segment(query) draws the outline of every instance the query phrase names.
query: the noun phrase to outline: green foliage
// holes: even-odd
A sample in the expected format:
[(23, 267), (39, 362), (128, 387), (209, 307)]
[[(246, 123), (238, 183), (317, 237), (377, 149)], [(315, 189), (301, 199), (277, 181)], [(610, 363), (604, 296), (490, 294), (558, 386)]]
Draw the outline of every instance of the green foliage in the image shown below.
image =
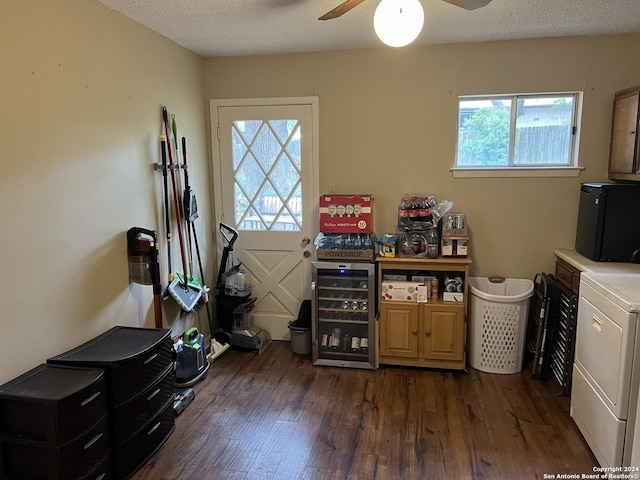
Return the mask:
[(510, 129), (510, 114), (507, 108), (486, 107), (477, 109), (474, 114), (465, 120), (460, 131), (459, 157), (461, 165), (496, 166), (508, 165)]

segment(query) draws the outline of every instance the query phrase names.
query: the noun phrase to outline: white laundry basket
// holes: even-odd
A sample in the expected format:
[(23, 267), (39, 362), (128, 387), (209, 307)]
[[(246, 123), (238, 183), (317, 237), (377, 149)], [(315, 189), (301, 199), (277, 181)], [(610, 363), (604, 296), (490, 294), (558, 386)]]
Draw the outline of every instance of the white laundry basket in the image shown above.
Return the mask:
[(468, 342), (469, 352), (469, 364), (475, 369), (489, 373), (508, 374), (519, 373), (522, 369), (526, 337), (526, 327), (530, 300), (535, 286), (531, 280), (523, 279), (506, 279), (502, 277), (471, 277), (469, 281), (470, 292)]

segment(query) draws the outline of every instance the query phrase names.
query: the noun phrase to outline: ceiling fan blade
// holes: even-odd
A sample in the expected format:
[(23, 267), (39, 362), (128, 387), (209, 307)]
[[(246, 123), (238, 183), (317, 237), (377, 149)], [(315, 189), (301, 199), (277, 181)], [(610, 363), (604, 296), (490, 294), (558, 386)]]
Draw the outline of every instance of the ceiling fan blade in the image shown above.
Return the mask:
[(485, 6), (492, 1), (490, 0), (442, 0), (453, 5), (458, 6), (467, 10), (474, 10)]
[(365, 0), (347, 0), (330, 11), (320, 17), (319, 16), (319, 20), (328, 20), (336, 18), (341, 16), (357, 6)]

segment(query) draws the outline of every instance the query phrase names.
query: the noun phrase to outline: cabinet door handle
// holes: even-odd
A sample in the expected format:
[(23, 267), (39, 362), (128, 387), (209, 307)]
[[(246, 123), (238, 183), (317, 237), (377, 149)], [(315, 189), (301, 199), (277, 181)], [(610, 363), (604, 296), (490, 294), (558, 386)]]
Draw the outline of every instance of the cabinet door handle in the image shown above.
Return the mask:
[(603, 322), (599, 318), (594, 315), (592, 318), (592, 326), (598, 333), (602, 333), (602, 328)]
[(159, 388), (154, 391), (147, 397), (147, 401), (151, 400), (153, 398), (159, 393), (160, 393), (161, 389)]
[(156, 423), (147, 433), (148, 436), (151, 435), (160, 427), (161, 423), (160, 421)]
[(100, 392), (97, 392), (95, 393), (83, 401), (81, 402), (80, 406), (83, 407), (87, 405), (100, 396)]
[(100, 439), (103, 435), (104, 434), (100, 433), (97, 435), (84, 445), (84, 450), (86, 450), (88, 449)]
[(157, 358), (158, 354), (156, 353), (155, 353), (152, 355), (144, 361), (145, 366)]
[(414, 336), (418, 334), (418, 330), (414, 329), (412, 332)]

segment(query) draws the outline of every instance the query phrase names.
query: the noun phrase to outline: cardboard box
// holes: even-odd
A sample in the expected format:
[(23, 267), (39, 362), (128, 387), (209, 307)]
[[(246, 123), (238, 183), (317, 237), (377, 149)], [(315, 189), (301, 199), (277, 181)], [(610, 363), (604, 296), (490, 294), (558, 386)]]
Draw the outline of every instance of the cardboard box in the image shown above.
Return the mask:
[(372, 195), (321, 195), (319, 202), (319, 212), (320, 220), (319, 231), (323, 233), (372, 233)]
[(448, 302), (455, 302), (460, 303), (464, 301), (464, 295), (463, 293), (455, 292), (444, 292), (443, 295), (443, 301)]
[(438, 278), (433, 275), (412, 275), (411, 277), (411, 281), (421, 283), (419, 284), (429, 285), (431, 284), (431, 280), (436, 279)]
[(417, 302), (421, 303), (425, 303), (429, 302), (431, 295), (431, 285), (429, 284), (425, 284), (423, 285), (419, 285), (418, 288), (418, 293)]
[(371, 261), (375, 259), (377, 245), (374, 240), (373, 235), (364, 233), (357, 234), (331, 233), (319, 233), (315, 240), (316, 252), (316, 258), (320, 260), (340, 260), (363, 261)]
[(383, 274), (383, 281), (387, 281), (389, 282), (393, 281), (398, 282), (406, 282), (407, 280), (407, 275), (405, 274), (385, 274), (387, 273)]
[(452, 238), (467, 237), (468, 233), (466, 218), (465, 214), (461, 213), (446, 213), (442, 219), (442, 232), (441, 234), (443, 238), (448, 237)]
[(340, 260), (363, 261), (371, 261), (375, 258), (373, 249), (316, 249), (316, 258), (320, 260)]
[(418, 288), (420, 284), (416, 282), (408, 282), (382, 281), (381, 296), (382, 300), (394, 301), (418, 302)]
[(443, 256), (464, 257), (468, 256), (468, 237), (447, 238), (443, 237), (441, 244), (441, 255)]
[(378, 243), (379, 247), (379, 256), (384, 257), (396, 257), (397, 240), (397, 236), (394, 234), (386, 233), (381, 235)]
[(459, 256), (468, 256), (468, 239), (458, 239), (456, 243), (456, 255)]

